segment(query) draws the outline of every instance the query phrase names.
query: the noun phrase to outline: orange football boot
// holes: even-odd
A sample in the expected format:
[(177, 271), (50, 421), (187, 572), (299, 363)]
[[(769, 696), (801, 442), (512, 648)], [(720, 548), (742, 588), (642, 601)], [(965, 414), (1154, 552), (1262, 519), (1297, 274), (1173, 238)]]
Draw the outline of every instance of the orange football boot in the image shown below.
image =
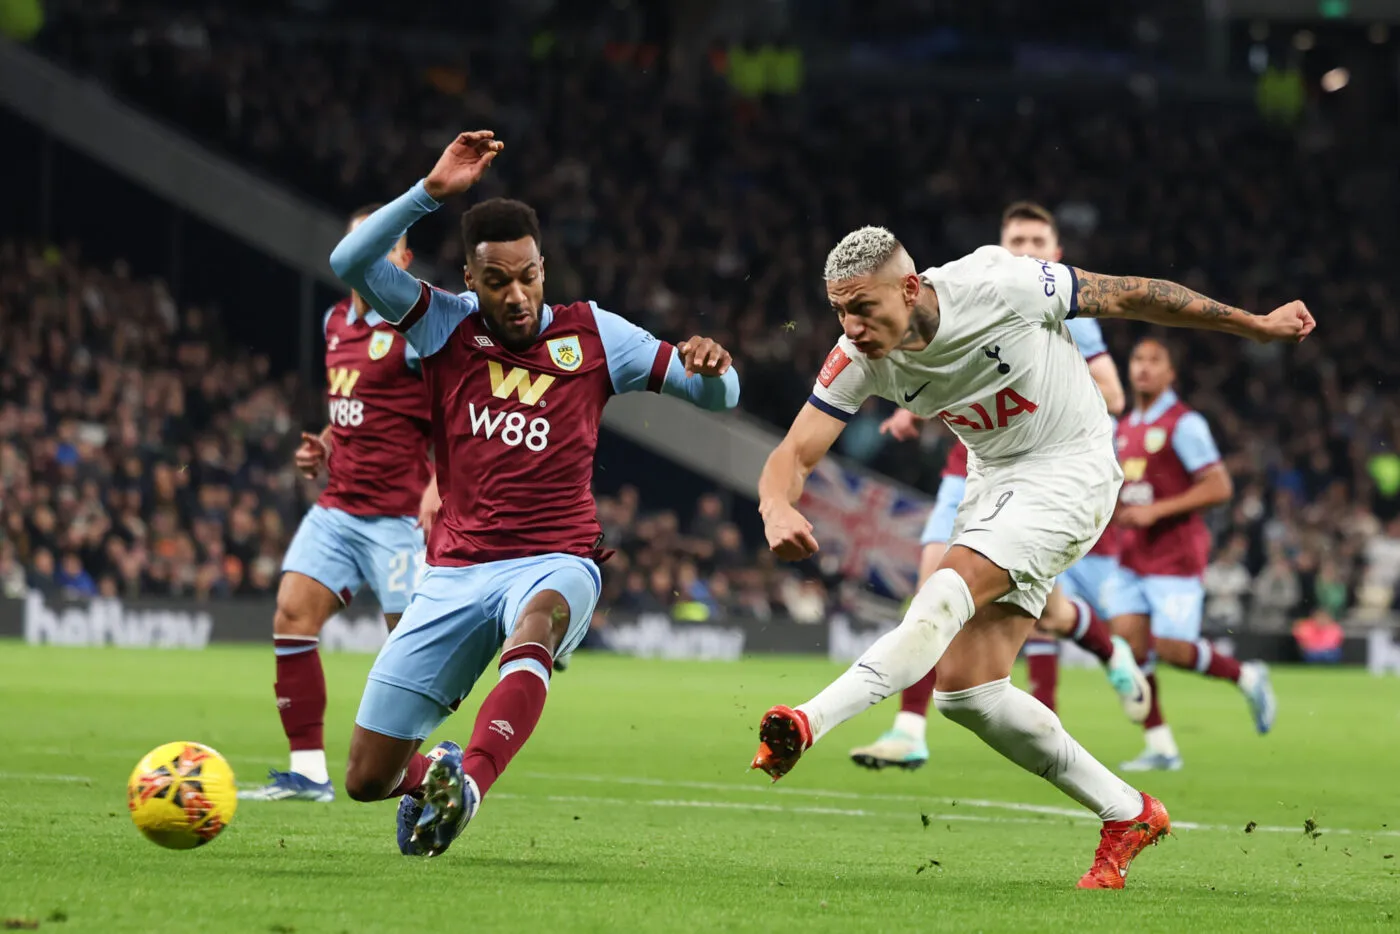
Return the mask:
[(1081, 889), (1123, 889), (1131, 861), (1150, 845), (1155, 845), (1164, 836), (1170, 833), (1170, 817), (1162, 803), (1143, 792), (1143, 811), (1135, 819), (1120, 821), (1105, 821), (1101, 833), (1101, 840), (1092, 866), (1079, 881), (1077, 887)]
[(771, 707), (763, 717), (760, 727), (760, 746), (751, 764), (751, 769), (761, 769), (775, 782), (790, 771), (804, 752), (812, 743), (812, 735), (809, 723), (804, 713), (782, 705)]

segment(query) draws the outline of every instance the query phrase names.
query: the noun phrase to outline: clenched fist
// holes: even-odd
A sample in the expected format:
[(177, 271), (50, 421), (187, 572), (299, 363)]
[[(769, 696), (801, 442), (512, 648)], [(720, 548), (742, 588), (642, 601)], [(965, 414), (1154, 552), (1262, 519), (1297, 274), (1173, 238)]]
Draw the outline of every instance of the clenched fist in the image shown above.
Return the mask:
[(811, 557), (819, 551), (819, 545), (812, 533), (813, 525), (791, 505), (773, 511), (764, 516), (765, 533), (770, 549), (782, 560), (795, 562)]
[(730, 368), (732, 361), (730, 353), (712, 339), (695, 336), (677, 345), (677, 350), (684, 365), (687, 376), (698, 374), (704, 376), (721, 376)]

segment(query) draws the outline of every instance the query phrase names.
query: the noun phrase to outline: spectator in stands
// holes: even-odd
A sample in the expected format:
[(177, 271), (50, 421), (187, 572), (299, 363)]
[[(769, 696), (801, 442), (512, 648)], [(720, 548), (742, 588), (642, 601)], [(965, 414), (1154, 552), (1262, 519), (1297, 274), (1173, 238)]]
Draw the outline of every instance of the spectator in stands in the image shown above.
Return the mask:
[(1205, 602), (1205, 619), (1209, 629), (1235, 632), (1244, 628), (1246, 617), (1246, 602), (1251, 592), (1253, 580), (1245, 564), (1248, 548), (1248, 540), (1243, 534), (1235, 534), (1226, 546), (1208, 566), (1204, 574)]

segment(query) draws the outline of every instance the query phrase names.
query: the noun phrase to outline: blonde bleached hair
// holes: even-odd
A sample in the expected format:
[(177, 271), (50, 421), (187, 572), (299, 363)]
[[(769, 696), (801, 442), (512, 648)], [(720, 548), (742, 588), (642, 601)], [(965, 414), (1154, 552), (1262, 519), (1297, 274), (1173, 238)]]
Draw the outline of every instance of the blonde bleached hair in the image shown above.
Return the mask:
[(881, 268), (904, 248), (891, 231), (880, 226), (865, 226), (845, 235), (830, 252), (825, 262), (824, 277), (826, 281), (838, 281), (871, 274)]

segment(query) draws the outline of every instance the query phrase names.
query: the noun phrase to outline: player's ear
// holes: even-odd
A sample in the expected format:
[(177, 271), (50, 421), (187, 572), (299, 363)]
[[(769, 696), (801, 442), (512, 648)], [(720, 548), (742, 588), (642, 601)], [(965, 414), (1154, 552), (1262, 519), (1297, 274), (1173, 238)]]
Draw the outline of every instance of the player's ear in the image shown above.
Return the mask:
[(407, 269), (413, 263), (414, 255), (412, 249), (405, 246), (402, 251), (403, 261), (403, 268)]
[(907, 304), (911, 305), (916, 301), (922, 286), (921, 280), (917, 273), (912, 273), (905, 276), (902, 283), (903, 289), (903, 296)]
[(476, 290), (470, 268), (469, 264), (464, 264), (463, 269), (463, 279), (468, 291), (476, 292)]

